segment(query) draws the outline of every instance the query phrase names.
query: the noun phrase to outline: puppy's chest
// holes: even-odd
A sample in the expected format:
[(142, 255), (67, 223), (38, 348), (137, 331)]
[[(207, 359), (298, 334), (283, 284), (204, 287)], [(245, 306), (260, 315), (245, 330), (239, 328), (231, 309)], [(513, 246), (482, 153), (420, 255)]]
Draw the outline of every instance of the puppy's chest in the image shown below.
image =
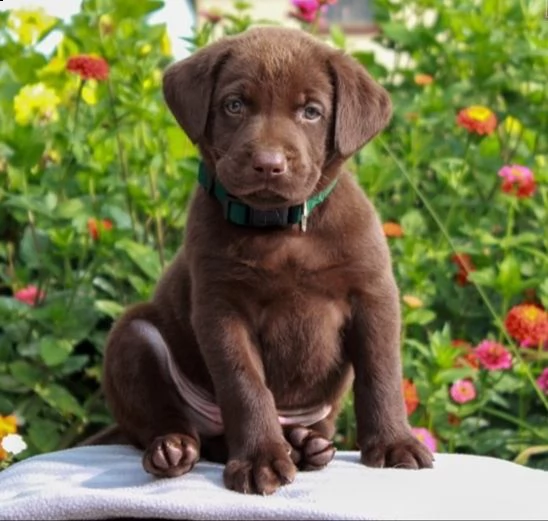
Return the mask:
[(267, 378), (276, 397), (297, 391), (309, 393), (316, 388), (324, 386), (338, 374), (344, 361), (342, 345), (342, 333), (350, 314), (343, 268), (326, 262), (324, 257), (311, 259), (302, 256), (303, 252), (275, 252), (249, 265), (249, 282), (255, 289), (251, 313), (255, 318), (253, 326)]

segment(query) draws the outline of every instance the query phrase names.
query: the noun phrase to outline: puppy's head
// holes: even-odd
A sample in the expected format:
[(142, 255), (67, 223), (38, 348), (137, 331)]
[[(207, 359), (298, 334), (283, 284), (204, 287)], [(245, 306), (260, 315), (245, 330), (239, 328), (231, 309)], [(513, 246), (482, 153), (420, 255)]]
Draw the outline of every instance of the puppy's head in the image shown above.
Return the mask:
[(391, 116), (391, 105), (387, 92), (371, 79), (363, 67), (351, 58), (299, 30), (265, 27), (248, 30), (243, 34), (221, 40), (168, 68), (164, 77), (164, 95), (168, 106), (183, 129), (194, 143), (198, 144), (204, 157), (213, 168), (218, 179), (230, 193), (256, 208), (264, 209), (302, 203), (317, 190), (327, 185), (333, 172), (326, 166), (345, 160), (383, 129)]

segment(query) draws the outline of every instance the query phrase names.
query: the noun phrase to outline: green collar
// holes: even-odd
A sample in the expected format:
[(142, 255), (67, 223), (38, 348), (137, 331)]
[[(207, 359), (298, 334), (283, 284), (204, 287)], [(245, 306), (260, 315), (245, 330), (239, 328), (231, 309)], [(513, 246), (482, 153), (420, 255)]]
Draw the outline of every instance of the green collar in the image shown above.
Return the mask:
[(225, 219), (234, 224), (253, 227), (265, 227), (286, 226), (296, 224), (300, 224), (302, 231), (306, 231), (308, 216), (312, 210), (324, 201), (332, 192), (337, 182), (335, 179), (326, 189), (310, 198), (304, 203), (300, 205), (269, 210), (257, 210), (230, 195), (226, 190), (207, 170), (203, 162), (200, 161), (198, 177), (199, 184), (205, 189), (208, 194), (212, 195), (221, 203)]

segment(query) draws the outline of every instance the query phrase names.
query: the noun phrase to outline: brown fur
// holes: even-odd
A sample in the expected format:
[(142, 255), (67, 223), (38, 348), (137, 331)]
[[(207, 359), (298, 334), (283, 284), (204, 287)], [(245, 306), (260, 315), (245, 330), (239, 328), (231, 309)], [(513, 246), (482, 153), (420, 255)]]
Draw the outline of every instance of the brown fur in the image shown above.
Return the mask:
[[(165, 99), (178, 122), (199, 148), (208, 167), (232, 194), (259, 210), (299, 204), (338, 177), (338, 183), (329, 198), (311, 213), (306, 233), (297, 225), (279, 229), (262, 229), (233, 225), (224, 220), (220, 204), (199, 187), (191, 203), (184, 245), (160, 281), (152, 300), (129, 309), (113, 328), (106, 348), (104, 386), (110, 408), (120, 427), (133, 443), (144, 449), (144, 469), (160, 476), (179, 475), (190, 470), (200, 455), (227, 463), (224, 476), (227, 487), (244, 492), (269, 493), (293, 479), (296, 469), (322, 468), (333, 456), (331, 440), (342, 397), (353, 380), (359, 445), (366, 466), (431, 467), (431, 453), (410, 433), (401, 390), (399, 297), (391, 267), (389, 251), (375, 210), (351, 175), (343, 167), (343, 162), (379, 132), (390, 119), (391, 107), (387, 93), (351, 58), (298, 31), (278, 28), (259, 28), (220, 41), (167, 69), (164, 80)], [(214, 438), (200, 436), (173, 384), (143, 336), (132, 326), (138, 319), (154, 325), (161, 334), (184, 377), (214, 394), (222, 412), (225, 434)], [(275, 409), (319, 405), (326, 402), (334, 407), (329, 417), (308, 428), (280, 426)], [(280, 176), (256, 166), (272, 153), (283, 154), (287, 168)], [(311, 103), (321, 115), (310, 121), (303, 108)]]

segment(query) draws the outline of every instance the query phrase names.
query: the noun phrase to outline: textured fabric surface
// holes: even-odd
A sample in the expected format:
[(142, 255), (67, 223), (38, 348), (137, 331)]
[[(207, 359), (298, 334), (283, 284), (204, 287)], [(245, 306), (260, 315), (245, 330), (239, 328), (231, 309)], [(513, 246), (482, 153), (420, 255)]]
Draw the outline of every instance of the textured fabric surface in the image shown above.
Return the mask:
[(434, 469), (417, 471), (390, 469), (369, 469), (360, 464), (357, 452), (340, 452), (327, 468), (318, 472), (300, 472), (295, 481), (272, 496), (246, 496), (225, 490), (222, 483), (222, 466), (201, 461), (190, 474), (175, 479), (156, 479), (146, 474), (141, 468), (141, 453), (131, 447), (118, 445), (83, 447), (38, 456), (14, 465), (0, 474), (0, 519), (101, 519), (119, 517), (132, 517), (197, 520), (202, 519), (375, 519), (379, 520), (398, 519), (548, 519), (548, 472), (526, 468), (506, 461), (477, 456), (437, 454)]

